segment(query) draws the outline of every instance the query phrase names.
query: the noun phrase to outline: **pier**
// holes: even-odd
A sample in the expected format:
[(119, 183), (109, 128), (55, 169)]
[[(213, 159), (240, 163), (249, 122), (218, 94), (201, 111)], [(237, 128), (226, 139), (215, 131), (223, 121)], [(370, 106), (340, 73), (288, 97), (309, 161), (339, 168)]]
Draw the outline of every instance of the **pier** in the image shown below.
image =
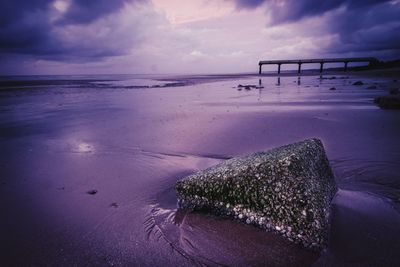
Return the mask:
[(364, 57), (362, 58), (341, 58), (319, 59), (310, 59), (288, 60), (272, 60), (260, 61), (259, 64), (259, 74), (263, 73), (262, 72), (262, 65), (278, 65), (278, 74), (280, 74), (281, 70), (281, 65), (286, 64), (298, 64), (298, 73), (301, 73), (301, 68), (302, 64), (319, 63), (320, 65), (320, 73), (322, 73), (324, 64), (329, 63), (344, 63), (344, 71), (347, 71), (348, 64), (351, 62), (368, 62), (370, 65), (379, 62), (377, 58), (371, 57)]

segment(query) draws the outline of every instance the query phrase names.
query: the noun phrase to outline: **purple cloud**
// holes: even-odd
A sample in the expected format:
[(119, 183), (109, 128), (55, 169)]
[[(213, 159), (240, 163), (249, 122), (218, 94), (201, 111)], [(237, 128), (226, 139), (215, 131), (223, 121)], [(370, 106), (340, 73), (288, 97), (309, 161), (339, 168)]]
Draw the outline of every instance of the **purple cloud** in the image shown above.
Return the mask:
[(6, 0), (3, 4), (0, 10), (0, 52), (5, 53), (9, 52), (24, 53), (30, 53), (41, 54), (43, 46), (48, 46), (47, 42), (51, 39), (48, 34), (51, 27), (48, 22), (48, 15), (46, 11), (48, 5), (50, 1), (46, 0), (36, 0), (30, 1), (14, 0)]
[(145, 2), (145, 0), (95, 0), (97, 1), (89, 0), (74, 0), (70, 5), (67, 11), (64, 15), (60, 20), (61, 23), (72, 24), (84, 24), (89, 23), (103, 16), (117, 11), (125, 5), (123, 4), (134, 2)]
[(352, 9), (364, 7), (370, 7), (376, 4), (387, 2), (392, 2), (389, 0), (332, 0), (328, 1), (312, 0), (284, 0), (280, 1), (274, 0), (234, 0), (239, 8), (255, 8), (264, 4), (267, 6), (269, 13), (272, 17), (272, 22), (275, 23), (294, 22), (310, 16), (318, 16), (342, 6), (348, 9)]
[[(399, 35), (400, 21), (400, 3), (395, 1), (387, 0), (332, 0), (328, 1), (310, 0), (284, 0), (280, 1), (272, 0), (234, 0), (238, 8), (252, 9), (264, 5), (267, 13), (271, 17), (270, 26), (291, 23), (298, 23), (305, 19), (313, 17), (320, 17), (332, 13), (326, 22), (325, 29), (325, 33), (336, 34), (340, 37), (336, 42), (332, 42), (325, 50), (329, 53), (353, 53), (360, 52), (381, 54), (388, 58), (400, 56), (400, 39)], [(381, 52), (387, 50), (385, 54)], [(314, 31), (311, 27), (310, 31)]]
[[(18, 54), (37, 55), (49, 59), (57, 59), (80, 58), (80, 60), (102, 58), (102, 57), (119, 55), (125, 52), (121, 45), (115, 45), (105, 42), (106, 38), (95, 38), (91, 44), (87, 38), (96, 37), (89, 34), (85, 36), (79, 28), (79, 26), (85, 26), (95, 22), (100, 19), (118, 12), (126, 3), (145, 2), (145, 0), (101, 0), (97, 1), (83, 0), (73, 0), (63, 2), (66, 9), (61, 12), (54, 7), (55, 1), (51, 0), (32, 0), (28, 1), (18, 0), (5, 0), (3, 7), (0, 11), (0, 54), (8, 54), (13, 53)], [(83, 39), (77, 41), (74, 35)], [(110, 30), (110, 39), (114, 33)], [(74, 28), (70, 27), (72, 25), (79, 25)], [(134, 42), (135, 37), (129, 40)], [(100, 43), (95, 41), (104, 41)]]

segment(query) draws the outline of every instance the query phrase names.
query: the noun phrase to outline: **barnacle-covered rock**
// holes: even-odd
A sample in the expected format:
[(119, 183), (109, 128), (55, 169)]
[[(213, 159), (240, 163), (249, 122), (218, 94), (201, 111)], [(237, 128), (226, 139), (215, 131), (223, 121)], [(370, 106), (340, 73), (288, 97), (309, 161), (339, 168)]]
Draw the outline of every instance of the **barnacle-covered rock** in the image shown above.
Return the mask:
[(231, 217), (237, 220), (263, 228), (269, 231), (277, 232), (294, 242), (301, 244), (306, 247), (319, 250), (326, 245), (328, 235), (330, 203), (337, 189), (332, 172), (321, 141), (317, 139), (309, 139), (304, 141), (276, 148), (266, 152), (260, 152), (247, 156), (228, 160), (220, 164), (189, 176), (177, 182), (176, 187), (179, 208), (193, 210), (206, 210), (218, 215)]

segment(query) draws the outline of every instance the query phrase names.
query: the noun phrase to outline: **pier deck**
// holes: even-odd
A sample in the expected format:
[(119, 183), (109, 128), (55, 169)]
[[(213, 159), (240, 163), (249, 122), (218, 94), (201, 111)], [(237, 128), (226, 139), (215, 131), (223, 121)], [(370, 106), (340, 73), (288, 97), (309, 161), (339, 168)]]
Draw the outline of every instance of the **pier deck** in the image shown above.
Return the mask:
[(320, 72), (322, 73), (323, 69), (323, 65), (326, 63), (344, 63), (344, 71), (347, 71), (348, 63), (353, 62), (368, 62), (370, 65), (374, 63), (379, 62), (377, 58), (371, 57), (364, 57), (360, 58), (340, 58), (318, 59), (309, 59), (287, 60), (271, 60), (259, 61), (259, 74), (263, 73), (262, 72), (262, 65), (271, 65), (275, 64), (278, 65), (278, 74), (280, 73), (282, 64), (298, 64), (298, 73), (302, 72), (301, 71), (301, 66), (302, 64), (313, 63), (319, 63), (320, 65)]

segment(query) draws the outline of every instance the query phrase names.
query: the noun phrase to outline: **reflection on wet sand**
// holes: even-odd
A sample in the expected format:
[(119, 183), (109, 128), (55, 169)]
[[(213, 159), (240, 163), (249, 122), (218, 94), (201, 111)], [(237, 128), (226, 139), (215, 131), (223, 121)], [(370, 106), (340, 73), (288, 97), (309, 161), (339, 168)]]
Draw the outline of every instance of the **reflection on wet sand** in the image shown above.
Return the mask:
[(179, 244), (182, 249), (193, 258), (201, 262), (209, 265), (248, 266), (292, 266), (296, 265), (303, 266), (309, 266), (319, 257), (318, 253), (305, 250), (281, 237), (272, 233), (268, 233), (260, 229), (231, 221), (227, 219), (216, 218), (210, 215), (194, 212), (185, 214), (179, 224)]
[(339, 190), (333, 204), (333, 210), (331, 236), (329, 247), (316, 264), (318, 266), (400, 266), (400, 261), (398, 254), (400, 247), (399, 239), (400, 235), (400, 215), (390, 204), (387, 199), (375, 196), (369, 193), (360, 191)]
[(170, 246), (173, 252), (186, 258), (194, 264), (202, 266), (343, 266), (352, 266), (353, 262), (359, 266), (373, 263), (377, 266), (398, 266), (400, 262), (396, 255), (400, 249), (400, 245), (397, 241), (400, 236), (400, 214), (393, 209), (388, 201), (365, 192), (344, 190), (339, 190), (333, 203), (332, 224), (329, 245), (321, 254), (303, 248), (278, 235), (238, 222), (205, 213), (163, 208), (158, 204), (149, 206), (148, 218), (145, 223), (145, 228), (149, 238)]
[(151, 213), (145, 223), (146, 231), (150, 239), (164, 243), (172, 248), (174, 252), (185, 257), (192, 262), (199, 265), (216, 266), (290, 266), (298, 265), (301, 266), (309, 266), (318, 259), (319, 253), (302, 248), (280, 236), (263, 230), (224, 218), (220, 218), (203, 213), (195, 212), (188, 212), (181, 210), (172, 210), (164, 209), (158, 206), (150, 206)]

